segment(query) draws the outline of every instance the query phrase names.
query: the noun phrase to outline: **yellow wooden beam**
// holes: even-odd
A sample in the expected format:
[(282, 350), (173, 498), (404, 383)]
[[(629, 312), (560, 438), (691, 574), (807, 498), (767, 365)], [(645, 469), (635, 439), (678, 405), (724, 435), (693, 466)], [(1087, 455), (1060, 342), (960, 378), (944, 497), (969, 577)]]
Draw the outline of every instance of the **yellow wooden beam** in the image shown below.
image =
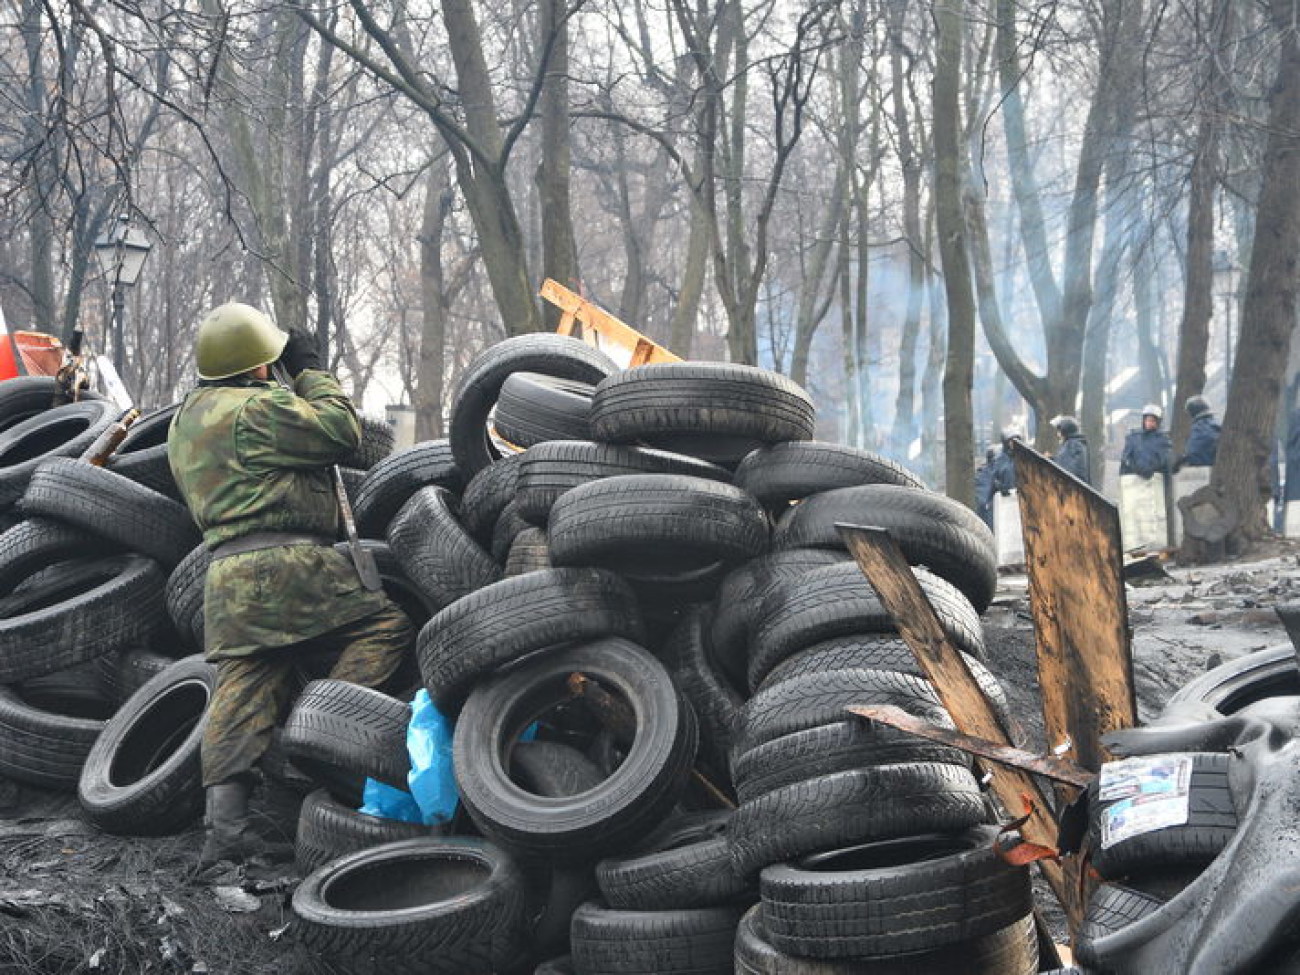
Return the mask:
[(626, 359), (627, 367), (660, 362), (681, 362), (681, 358), (598, 306), (549, 278), (543, 282), (539, 295), (564, 312), (556, 333), (564, 335), (573, 335), (576, 322), (580, 329), (577, 337), (619, 360)]

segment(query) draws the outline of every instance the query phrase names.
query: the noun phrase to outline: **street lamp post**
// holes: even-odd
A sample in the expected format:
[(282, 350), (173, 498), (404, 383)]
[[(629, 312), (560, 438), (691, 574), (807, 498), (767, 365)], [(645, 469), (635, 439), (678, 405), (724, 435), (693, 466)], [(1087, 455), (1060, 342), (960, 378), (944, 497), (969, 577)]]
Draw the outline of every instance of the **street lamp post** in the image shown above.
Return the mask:
[(124, 320), (125, 290), (136, 285), (151, 246), (147, 238), (137, 229), (131, 226), (129, 216), (121, 215), (113, 225), (94, 242), (96, 256), (107, 281), (111, 283), (112, 307), (111, 331), (113, 339), (113, 364), (120, 376), (124, 367)]

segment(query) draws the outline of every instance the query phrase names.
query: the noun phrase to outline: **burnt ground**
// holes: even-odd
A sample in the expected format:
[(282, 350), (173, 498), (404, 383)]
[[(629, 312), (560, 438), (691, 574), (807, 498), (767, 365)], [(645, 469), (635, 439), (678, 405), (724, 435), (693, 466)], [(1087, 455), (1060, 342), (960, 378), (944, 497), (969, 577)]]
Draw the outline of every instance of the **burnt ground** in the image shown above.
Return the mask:
[[(0, 975), (62, 975), (66, 973), (209, 973), (213, 975), (313, 975), (337, 970), (297, 948), (287, 927), (290, 917), (288, 886), (269, 876), (262, 893), (240, 890), (236, 878), (218, 878), (216, 885), (197, 883), (192, 870), (203, 837), (198, 826), (176, 837), (122, 838), (103, 835), (81, 819), (76, 799), (0, 781)], [(1215, 662), (1288, 641), (1271, 607), (1300, 597), (1300, 544), (1278, 542), (1249, 559), (1218, 566), (1169, 570), (1170, 576), (1128, 589), (1141, 717), (1155, 716), (1172, 691)], [(1041, 745), (1043, 735), (1025, 577), (1009, 574), (985, 620), (991, 669), (1002, 679), (1013, 708), (1033, 743)], [(260, 808), (264, 833), (292, 831), (294, 819), (291, 801), (282, 795)], [(1058, 932), (1063, 928), (1049, 896), (1044, 891), (1039, 900)]]
[[(294, 945), (286, 930), (291, 915), (287, 885), (273, 874), (264, 877), (266, 892), (259, 897), (240, 890), (238, 877), (214, 878), (210, 886), (196, 882), (193, 869), (204, 834), (198, 826), (176, 836), (149, 838), (110, 837), (83, 821), (76, 798), (0, 782), (0, 975), (63, 975), (67, 973), (227, 973), (243, 975), (305, 975), (335, 972)], [(271, 836), (293, 826), (288, 797), (280, 804), (261, 803), (261, 827)]]

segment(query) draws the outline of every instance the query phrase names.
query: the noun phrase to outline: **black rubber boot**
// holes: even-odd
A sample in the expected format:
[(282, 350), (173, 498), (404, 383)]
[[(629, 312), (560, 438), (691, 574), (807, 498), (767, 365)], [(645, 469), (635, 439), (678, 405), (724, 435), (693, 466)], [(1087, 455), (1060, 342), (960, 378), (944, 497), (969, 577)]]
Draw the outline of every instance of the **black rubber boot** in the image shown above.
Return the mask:
[(207, 836), (200, 855), (199, 870), (204, 871), (222, 861), (243, 864), (255, 857), (274, 861), (292, 857), (292, 848), (285, 844), (267, 844), (249, 827), (248, 806), (251, 784), (244, 780), (235, 779), (207, 788)]

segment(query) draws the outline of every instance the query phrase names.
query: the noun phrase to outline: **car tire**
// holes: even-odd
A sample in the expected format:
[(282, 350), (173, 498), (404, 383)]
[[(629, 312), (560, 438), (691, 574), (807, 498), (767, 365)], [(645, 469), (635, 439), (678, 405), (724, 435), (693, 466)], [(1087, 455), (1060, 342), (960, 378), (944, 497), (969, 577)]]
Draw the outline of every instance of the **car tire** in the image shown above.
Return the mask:
[(367, 471), (358, 489), (353, 507), (358, 530), (363, 536), (380, 539), (384, 537), (389, 524), (412, 495), (424, 487), (435, 486), (457, 493), (463, 485), (463, 479), (454, 462), (448, 442), (443, 439), (421, 443), (388, 455)]
[(114, 422), (120, 410), (109, 400), (95, 399), (81, 401), (49, 409), (22, 421), (0, 433), (0, 510), (7, 509), (20, 500), (34, 471), (46, 460), (53, 457), (78, 457), (87, 450), (107, 427)]
[(350, 805), (360, 805), (363, 781), (367, 777), (405, 791), (410, 762), (405, 741), (411, 714), (410, 705), (377, 691), (344, 681), (325, 679), (309, 682), (295, 703), (283, 726), (282, 746), (293, 764)]
[(747, 877), (765, 868), (817, 851), (923, 834), (963, 831), (984, 821), (988, 811), (978, 784), (969, 770), (949, 764), (915, 763), (858, 769), (803, 781), (774, 791), (738, 806), (727, 834), (734, 870)]
[[(453, 746), (454, 765), (463, 803), (477, 826), (496, 841), (534, 856), (561, 860), (592, 859), (622, 848), (649, 833), (677, 801), (685, 787), (696, 749), (697, 733), (694, 716), (661, 664), (639, 647), (621, 639), (607, 639), (542, 654), (480, 684), (470, 696), (456, 724)], [(558, 704), (572, 699), (569, 678), (577, 672), (630, 704), (638, 724), (621, 763), (599, 786), (570, 797), (543, 797), (523, 792), (508, 774), (509, 752), (520, 730)]]
[(921, 678), (890, 671), (854, 669), (809, 674), (783, 682), (757, 694), (744, 705), (735, 724), (733, 754), (740, 754), (774, 739), (808, 729), (846, 720), (845, 708), (855, 704), (896, 706), (928, 722), (947, 728), (953, 727), (952, 720), (932, 686)]
[(292, 898), (298, 939), (318, 956), (342, 961), (350, 971), (380, 974), (420, 970), (431, 975), (463, 975), (511, 970), (522, 961), (526, 939), (525, 894), (522, 876), (511, 858), (493, 845), (472, 837), (409, 839), (360, 850), (329, 862), (301, 881)]
[(37, 609), (11, 608), (0, 616), (0, 684), (10, 684), (59, 671), (89, 660), (130, 647), (144, 645), (164, 628), (166, 617), (162, 594), (166, 578), (153, 561), (134, 554), (95, 560), (82, 566), (79, 572), (23, 595), (20, 605), (34, 599)]
[(792, 441), (758, 449), (745, 457), (735, 470), (735, 483), (746, 490), (768, 508), (778, 508), (825, 491), (868, 484), (888, 484), (925, 490), (924, 482), (910, 471), (884, 456), (871, 451), (845, 445), (812, 441)]
[(109, 470), (69, 458), (53, 458), (42, 463), (33, 473), (21, 503), (23, 511), (30, 516), (43, 516), (58, 520), (103, 537), (125, 549), (151, 557), (169, 572), (203, 539), (191, 513), (184, 505)]
[(1121, 879), (1129, 874), (1160, 867), (1206, 865), (1228, 845), (1236, 831), (1238, 822), (1230, 781), (1229, 767), (1235, 759), (1232, 753), (1187, 753), (1192, 760), (1188, 815), (1184, 823), (1124, 836), (1106, 846), (1104, 824), (1112, 808), (1125, 800), (1099, 801), (1097, 782), (1089, 787), (1090, 824), (1087, 840), (1092, 868), (1104, 879)]
[(181, 831), (200, 816), (204, 802), (200, 750), (209, 705), (216, 686), (216, 667), (195, 656), (177, 661), (142, 687), (109, 720), (88, 755), (78, 785), (78, 794), (85, 816), (102, 831), (117, 835), (163, 835)]
[(768, 544), (768, 524), (755, 499), (733, 486), (709, 480), (678, 475), (648, 474), (617, 476), (583, 484), (563, 494), (552, 508), (548, 522), (548, 540), (554, 564), (601, 567), (643, 575), (696, 571), (720, 562), (735, 562), (761, 554)]
[[(802, 578), (779, 583), (764, 600), (757, 613), (752, 634), (747, 675), (751, 689), (757, 689), (770, 671), (792, 656), (813, 645), (837, 637), (873, 633), (897, 633), (896, 623), (854, 561), (810, 569)], [(985, 653), (982, 624), (969, 600), (955, 587), (923, 569), (915, 569), (915, 576), (950, 643), (967, 655), (982, 659)]]
[(387, 535), (389, 548), (407, 576), (432, 605), (439, 609), (499, 579), (502, 571), (488, 552), (482, 549), (464, 529), (456, 517), (454, 496), (444, 488), (429, 486), (416, 491), (389, 524)]
[(672, 975), (677, 972), (695, 975), (731, 975), (735, 932), (744, 908), (734, 906), (656, 911), (634, 911), (609, 909), (588, 902), (574, 913), (572, 925), (572, 951), (576, 970), (587, 975)]
[(518, 474), (516, 499), (521, 514), (532, 524), (546, 525), (551, 509), (560, 496), (581, 484), (609, 477), (633, 474), (676, 474), (729, 483), (732, 477), (724, 468), (689, 456), (645, 448), (574, 440), (557, 440), (534, 446), (522, 454)]
[(423, 681), (440, 708), (455, 711), (473, 685), (498, 667), (539, 650), (608, 637), (623, 637), (637, 642), (644, 636), (635, 598), (625, 583), (614, 574), (600, 570), (564, 568), (533, 572), (486, 586), (443, 609), (421, 629), (416, 645)]
[(295, 841), (295, 866), (304, 877), (327, 863), (347, 854), (397, 841), (430, 836), (435, 832), (425, 825), (377, 817), (356, 811), (341, 803), (325, 789), (317, 789), (305, 797), (300, 808)]
[(501, 457), (488, 434), (488, 417), (498, 399), (503, 384), (511, 374), (521, 372), (537, 373), (562, 379), (594, 384), (617, 371), (617, 365), (604, 354), (578, 339), (552, 334), (530, 334), (513, 337), (497, 343), (478, 354), (462, 372), (454, 398), (449, 421), (449, 438), (458, 467), (467, 476), (472, 476)]
[(839, 523), (864, 524), (887, 529), (912, 565), (923, 565), (961, 590), (980, 614), (990, 604), (998, 582), (996, 548), (991, 531), (973, 511), (956, 501), (938, 493), (885, 484), (876, 484), (835, 490), (812, 496), (783, 515), (772, 538), (775, 549), (810, 547), (823, 548), (845, 548), (836, 528)]
[(599, 382), (593, 401), (591, 420), (594, 439), (616, 443), (642, 443), (732, 466), (755, 448), (776, 442), (812, 439), (816, 411), (806, 391), (783, 375), (750, 366), (731, 363), (690, 362), (642, 365)]
[(562, 440), (590, 440), (589, 417), (594, 384), (587, 383), (534, 373), (516, 372), (507, 376), (501, 387), (493, 416), (493, 426), (501, 438), (522, 448), (529, 448), (543, 442)]
[(1028, 866), (1012, 864), (1002, 855), (1019, 841), (1012, 836), (1000, 835), (998, 826), (976, 826), (956, 835), (917, 835), (814, 855), (795, 863), (776, 864), (763, 870), (760, 881), (763, 926), (769, 942), (780, 951), (803, 957), (844, 959), (919, 952), (959, 944), (994, 934), (1031, 914), (1033, 906)]
[(58, 791), (75, 792), (84, 764), (113, 709), (105, 703), (100, 707), (98, 717), (88, 717), (84, 703), (74, 709), (82, 715), (65, 714), (56, 709), (58, 701), (51, 701), (49, 707), (42, 707), (13, 688), (0, 687), (0, 777)]

